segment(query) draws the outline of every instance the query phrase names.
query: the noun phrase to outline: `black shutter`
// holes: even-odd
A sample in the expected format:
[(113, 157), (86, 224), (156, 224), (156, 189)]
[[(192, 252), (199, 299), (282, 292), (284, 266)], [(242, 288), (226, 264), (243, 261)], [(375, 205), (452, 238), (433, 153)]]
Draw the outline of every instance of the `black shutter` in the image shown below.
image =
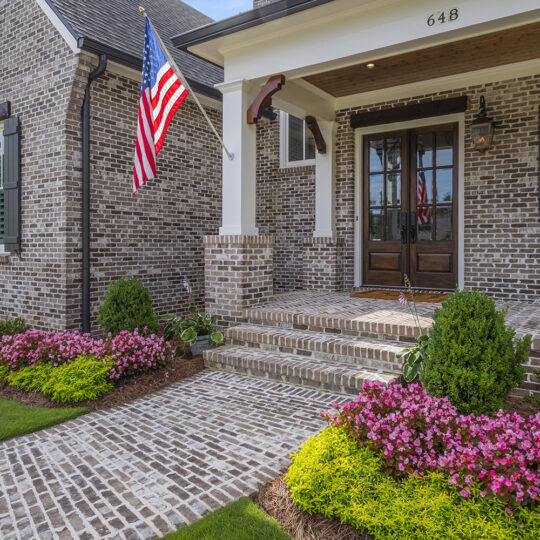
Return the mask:
[(20, 251), (20, 125), (18, 117), (12, 117), (4, 121), (4, 127), (3, 131), (4, 141), (4, 236), (3, 238), (5, 250), (9, 252)]

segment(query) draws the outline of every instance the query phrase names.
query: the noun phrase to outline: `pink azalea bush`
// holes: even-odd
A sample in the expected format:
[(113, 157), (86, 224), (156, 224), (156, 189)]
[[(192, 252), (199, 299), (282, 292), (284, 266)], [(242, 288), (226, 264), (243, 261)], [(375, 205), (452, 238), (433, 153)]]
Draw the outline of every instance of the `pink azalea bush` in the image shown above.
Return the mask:
[(510, 506), (535, 506), (540, 492), (540, 412), (526, 419), (517, 414), (506, 414), (502, 410), (491, 416), (459, 415), (448, 399), (429, 396), (423, 388), (416, 384), (405, 387), (393, 382), (387, 387), (377, 382), (365, 382), (362, 392), (356, 399), (341, 406), (333, 404), (335, 410), (323, 414), (331, 424), (344, 427), (356, 440), (360, 446), (367, 445), (382, 455), (385, 470), (397, 478), (434, 471), (445, 472), (449, 478), (449, 484), (457, 487), (463, 497), (469, 497), (474, 483), (483, 497), (498, 497)]
[(68, 364), (81, 356), (93, 356), (108, 361), (112, 358), (113, 362), (110, 369), (110, 378), (114, 379), (145, 372), (165, 366), (172, 355), (171, 345), (157, 335), (141, 336), (136, 329), (133, 333), (124, 331), (113, 338), (110, 334), (105, 340), (92, 338), (90, 334), (82, 334), (78, 332), (30, 330), (22, 334), (8, 335), (3, 336), (0, 341), (0, 363), (8, 366), (11, 371), (39, 363), (47, 363), (56, 366)]

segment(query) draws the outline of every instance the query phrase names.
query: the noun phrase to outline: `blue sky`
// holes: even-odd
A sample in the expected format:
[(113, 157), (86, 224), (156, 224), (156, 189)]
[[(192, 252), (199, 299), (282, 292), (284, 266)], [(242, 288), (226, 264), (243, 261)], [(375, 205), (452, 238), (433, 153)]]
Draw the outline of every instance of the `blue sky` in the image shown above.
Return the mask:
[(186, 3), (216, 20), (224, 19), (224, 18), (238, 14), (240, 12), (249, 10), (253, 8), (253, 0), (182, 0)]

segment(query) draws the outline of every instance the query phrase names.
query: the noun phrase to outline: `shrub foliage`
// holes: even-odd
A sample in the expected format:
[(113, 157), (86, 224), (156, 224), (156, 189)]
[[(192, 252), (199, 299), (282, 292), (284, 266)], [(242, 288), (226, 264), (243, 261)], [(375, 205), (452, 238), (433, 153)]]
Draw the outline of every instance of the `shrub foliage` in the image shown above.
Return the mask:
[(10, 373), (7, 378), (9, 384), (27, 391), (41, 392), (51, 396), (52, 400), (59, 403), (87, 401), (95, 399), (107, 393), (114, 387), (110, 379), (109, 368), (110, 359), (101, 360), (93, 356), (81, 356), (71, 363), (55, 367), (51, 364), (41, 363), (26, 367)]
[(511, 390), (523, 381), (524, 373), (522, 366), (528, 359), (531, 339), (527, 336), (514, 343), (515, 330), (505, 325), (505, 311), (497, 311), (493, 300), (482, 293), (456, 290), (454, 294), (450, 295), (434, 313), (434, 323), (429, 336), (421, 377), (421, 381), (430, 394), (440, 397), (448, 396), (451, 402), (464, 414), (490, 414), (502, 406)]
[(293, 455), (293, 462), (285, 478), (293, 499), (299, 508), (310, 513), (320, 513), (327, 517), (337, 517), (343, 522), (373, 535), (378, 539), (451, 539), (484, 540), (533, 539), (540, 537), (540, 521), (537, 516), (538, 509), (519, 508), (509, 515), (501, 501), (482, 498), (478, 489), (473, 488), (469, 499), (462, 498), (457, 491), (449, 488), (445, 476), (440, 473), (429, 473), (422, 477), (412, 475), (402, 480), (397, 480), (383, 472), (382, 456), (377, 454), (368, 446), (358, 447), (354, 439), (340, 427), (330, 427), (308, 441)]
[(116, 335), (123, 331), (133, 332), (136, 328), (142, 332), (157, 333), (158, 325), (157, 317), (152, 308), (152, 302), (149, 292), (137, 278), (127, 280), (121, 279), (112, 282), (102, 304), (98, 309), (98, 322), (106, 332)]
[(18, 318), (14, 319), (7, 319), (0, 322), (0, 336), (7, 335), (12, 335), (26, 332), (30, 327), (26, 322), (24, 318)]
[(510, 506), (537, 506), (540, 493), (540, 472), (537, 467), (540, 456), (540, 413), (526, 419), (516, 414), (506, 414), (501, 411), (492, 416), (459, 415), (448, 399), (429, 396), (423, 388), (415, 384), (405, 387), (392, 382), (387, 388), (378, 382), (364, 384), (363, 391), (356, 399), (341, 406), (334, 404), (338, 412), (326, 414), (327, 418), (334, 426), (343, 427), (357, 442), (359, 447), (368, 446), (380, 455), (384, 471), (399, 479), (439, 471), (446, 475), (448, 486), (453, 486), (462, 497), (469, 498), (478, 487), (482, 497), (495, 499)]

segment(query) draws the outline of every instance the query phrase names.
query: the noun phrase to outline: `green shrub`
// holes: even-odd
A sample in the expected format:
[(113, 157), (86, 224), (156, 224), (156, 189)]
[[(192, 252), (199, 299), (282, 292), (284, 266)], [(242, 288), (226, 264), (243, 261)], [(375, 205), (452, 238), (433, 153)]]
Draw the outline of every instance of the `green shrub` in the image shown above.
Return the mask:
[(18, 318), (10, 320), (6, 318), (6, 320), (0, 322), (0, 336), (7, 335), (12, 335), (16, 334), (23, 333), (30, 329), (30, 325), (27, 325), (24, 318)]
[(355, 440), (338, 427), (329, 427), (305, 443), (299, 451), (292, 456), (293, 462), (285, 478), (290, 490), (292, 498), (300, 509), (312, 513), (320, 513), (327, 517), (338, 517), (342, 522), (373, 535), (379, 540), (386, 539), (414, 540), (454, 539), (469, 540), (484, 539), (488, 540), (535, 539), (540, 537), (540, 521), (537, 516), (539, 509), (516, 509), (512, 515), (507, 514), (503, 503), (495, 499), (489, 500), (481, 497), (478, 490), (471, 486), (471, 497), (465, 500), (456, 488), (448, 487), (448, 478), (439, 473), (432, 473), (423, 477), (413, 476), (399, 482), (381, 471), (381, 458), (368, 447), (358, 447)]
[(9, 366), (5, 364), (0, 364), (0, 382), (6, 381), (10, 372)]
[(11, 372), (6, 378), (9, 384), (17, 387), (23, 390), (33, 392), (43, 392), (43, 386), (49, 379), (53, 369), (55, 369), (52, 364), (40, 363), (34, 365), (25, 367), (21, 369)]
[(127, 280), (121, 279), (112, 282), (102, 304), (98, 310), (98, 321), (105, 331), (115, 336), (124, 330), (132, 332), (137, 328), (142, 335), (146, 327), (148, 333), (157, 333), (158, 325), (157, 317), (152, 308), (152, 302), (149, 292), (137, 278)]
[(81, 356), (71, 363), (55, 367), (51, 371), (49, 378), (42, 387), (42, 391), (47, 394), (51, 395), (53, 401), (61, 403), (93, 400), (109, 392), (113, 388), (113, 384), (110, 379), (109, 369), (109, 365), (94, 356)]
[(457, 291), (442, 302), (442, 307), (435, 310), (434, 323), (429, 336), (421, 378), (422, 383), (430, 394), (439, 397), (448, 396), (453, 405), (463, 414), (490, 414), (504, 405), (506, 399), (511, 390), (523, 381), (524, 371), (521, 365), (527, 361), (530, 347), (531, 339), (527, 336), (514, 343), (515, 330), (505, 325), (505, 310), (497, 311), (493, 300), (479, 292)]

